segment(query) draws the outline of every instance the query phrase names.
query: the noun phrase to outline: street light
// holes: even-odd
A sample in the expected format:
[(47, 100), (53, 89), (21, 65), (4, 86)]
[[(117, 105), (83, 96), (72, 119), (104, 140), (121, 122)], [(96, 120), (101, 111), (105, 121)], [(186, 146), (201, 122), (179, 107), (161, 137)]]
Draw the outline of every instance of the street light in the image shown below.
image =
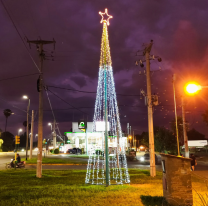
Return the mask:
[(196, 93), (203, 88), (203, 87), (199, 85), (196, 83), (188, 83), (185, 87), (186, 92), (189, 94), (195, 94)]
[(28, 145), (28, 140), (29, 130), (29, 126), (28, 128), (29, 124), (29, 114), (30, 100), (28, 97), (29, 96), (23, 95), (23, 99), (28, 99), (27, 114), (27, 131), (26, 146), (26, 161), (27, 159)]
[(48, 123), (48, 126), (51, 126), (51, 131), (52, 129), (52, 124), (50, 123)]
[(22, 131), (22, 129), (19, 129), (18, 132), (18, 137)]

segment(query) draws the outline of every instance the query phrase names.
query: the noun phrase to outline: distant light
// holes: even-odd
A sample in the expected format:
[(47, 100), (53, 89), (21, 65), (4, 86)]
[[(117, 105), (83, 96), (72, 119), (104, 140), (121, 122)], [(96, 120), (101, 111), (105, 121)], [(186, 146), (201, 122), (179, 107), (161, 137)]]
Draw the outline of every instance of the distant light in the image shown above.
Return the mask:
[(19, 132), (22, 132), (22, 129), (19, 129)]
[[(97, 121), (99, 122), (95, 122), (96, 126), (96, 131), (103, 132), (101, 131), (105, 131), (105, 122), (103, 121)], [(109, 132), (109, 121), (107, 124), (107, 129)]]
[(145, 147), (141, 146), (140, 145), (140, 149), (143, 149)]
[(186, 91), (190, 94), (193, 94), (200, 90), (201, 90), (201, 86), (193, 83), (190, 84), (189, 83), (186, 87)]
[(49, 127), (51, 124), (52, 123), (48, 123)]
[(28, 99), (28, 96), (24, 95), (23, 94), (23, 99)]
[(140, 161), (144, 161), (144, 157), (142, 157), (141, 156)]

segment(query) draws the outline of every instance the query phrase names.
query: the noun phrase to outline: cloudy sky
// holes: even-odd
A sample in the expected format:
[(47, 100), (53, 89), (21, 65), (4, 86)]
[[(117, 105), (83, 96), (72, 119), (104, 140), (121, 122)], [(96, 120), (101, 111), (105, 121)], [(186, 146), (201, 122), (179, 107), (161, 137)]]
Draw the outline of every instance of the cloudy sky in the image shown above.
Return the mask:
[[(126, 94), (139, 95), (142, 88), (146, 91), (146, 76), (138, 73), (145, 70), (135, 65), (135, 61), (143, 57), (135, 56), (136, 52), (143, 49), (143, 43), (149, 43), (152, 38), (154, 42), (151, 54), (158, 55), (164, 60), (160, 63), (155, 60), (151, 62), (152, 77), (152, 93), (158, 94), (160, 105), (154, 108), (154, 125), (169, 127), (169, 123), (174, 117), (172, 78), (174, 72), (177, 77), (176, 85), (177, 97), (177, 107), (178, 115), (181, 115), (181, 96), (183, 92), (183, 85), (190, 80), (194, 80), (205, 86), (208, 86), (208, 27), (207, 23), (208, 15), (207, 11), (208, 5), (207, 0), (184, 0), (180, 1), (170, 0), (120, 0), (116, 1), (104, 0), (56, 0), (23, 0), (19, 1), (7, 0), (2, 0), (7, 10), (0, 4), (0, 34), (1, 38), (0, 57), (0, 111), (0, 128), (4, 130), (5, 124), (4, 109), (11, 109), (14, 113), (8, 120), (8, 131), (16, 134), (19, 128), (23, 128), (22, 122), (26, 120), (26, 114), (27, 100), (22, 100), (22, 95), (27, 94), (31, 100), (31, 108), (37, 112), (38, 106), (38, 93), (36, 87), (36, 83), (38, 76), (38, 71), (30, 57), (31, 55), (38, 65), (38, 55), (35, 45), (31, 45), (31, 50), (27, 44), (30, 55), (22, 42), (21, 37), (26, 43), (25, 39), (34, 40), (40, 38), (46, 40), (56, 39), (56, 46), (54, 51), (53, 45), (45, 45), (44, 50), (49, 59), (44, 62), (43, 70), (45, 84), (53, 86), (86, 91), (96, 91), (97, 86), (102, 28), (98, 12), (108, 8), (109, 14), (113, 16), (108, 29), (116, 89), (118, 94), (117, 98), (120, 106), (120, 113), (122, 128), (126, 131), (126, 125), (128, 121), (137, 134), (147, 130), (147, 109), (144, 104), (144, 100), (137, 96), (125, 96)], [(92, 121), (96, 94), (83, 93), (49, 87), (51, 91), (63, 99), (63, 101), (49, 91), (49, 96), (62, 134), (71, 129), (71, 122), (84, 117)], [(198, 130), (208, 136), (207, 126), (202, 122), (201, 115), (207, 107), (208, 90), (204, 89), (195, 96), (185, 98), (187, 111), (186, 117), (190, 127)], [(46, 124), (54, 120), (50, 108), (47, 97), (45, 92), (44, 97), (44, 134), (48, 135), (51, 129)], [(69, 105), (75, 106), (87, 114), (83, 114)], [(38, 115), (36, 115), (35, 124), (35, 131), (37, 134), (37, 125)], [(14, 21), (17, 31), (8, 15), (8, 11)], [(33, 74), (32, 75), (14, 79), (9, 78)], [(51, 53), (54, 57), (54, 61), (51, 61)]]

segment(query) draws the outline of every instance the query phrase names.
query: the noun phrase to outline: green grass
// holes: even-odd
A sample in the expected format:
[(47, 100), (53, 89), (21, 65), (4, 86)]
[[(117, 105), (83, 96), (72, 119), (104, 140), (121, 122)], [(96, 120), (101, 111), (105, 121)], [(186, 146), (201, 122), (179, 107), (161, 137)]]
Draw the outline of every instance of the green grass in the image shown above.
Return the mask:
[(50, 205), (63, 206), (67, 205), (80, 206), (85, 205), (89, 206), (114, 205), (126, 206), (127, 205), (143, 205), (140, 198), (140, 195), (145, 195), (162, 196), (162, 188), (161, 173), (158, 173), (156, 178), (151, 178), (148, 171), (142, 170), (130, 170), (131, 180), (131, 185), (115, 186), (108, 186), (110, 187), (89, 185), (84, 184), (85, 180), (86, 171), (81, 170), (77, 171), (70, 170), (66, 171), (48, 170), (43, 170), (43, 178), (39, 179), (35, 178), (35, 170), (9, 170), (5, 171), (0, 171), (0, 181), (1, 185), (0, 190), (0, 205), (3, 206), (15, 205), (20, 206), (28, 205), (32, 206), (34, 205), (43, 206)]
[[(67, 158), (50, 158), (46, 157), (42, 159), (42, 164), (87, 164), (87, 162), (82, 160), (71, 158), (73, 159)], [(26, 161), (26, 163), (27, 164), (37, 164), (37, 158), (35, 158), (28, 160), (27, 161), (23, 158), (22, 157), (22, 161)]]
[(89, 155), (70, 155), (70, 157), (77, 158), (89, 159)]
[[(108, 187), (103, 186), (87, 185), (85, 183), (86, 170), (66, 170), (62, 171), (56, 170), (43, 170), (43, 176), (41, 179), (35, 178), (36, 170), (4, 170), (0, 171), (0, 206), (23, 206), (27, 205), (32, 206), (69, 206), (80, 206), (84, 205), (89, 206), (100, 206), (104, 205), (121, 206), (153, 206), (157, 205), (160, 206), (164, 200), (162, 196), (163, 195), (162, 188), (162, 173), (157, 171), (157, 176), (153, 178), (149, 176), (149, 171), (145, 170), (131, 169), (129, 171), (131, 181), (130, 185), (117, 186), (113, 185)], [(192, 184), (195, 190), (204, 194), (207, 192), (207, 187), (194, 176)], [(194, 190), (193, 195), (196, 202), (195, 206), (200, 205), (200, 199)]]

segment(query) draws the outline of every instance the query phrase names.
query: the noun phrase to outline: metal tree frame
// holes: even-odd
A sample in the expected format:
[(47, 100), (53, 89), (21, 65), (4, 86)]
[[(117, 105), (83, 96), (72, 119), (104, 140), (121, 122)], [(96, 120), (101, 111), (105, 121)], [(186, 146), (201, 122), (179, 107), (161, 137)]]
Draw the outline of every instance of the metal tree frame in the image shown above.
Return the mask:
[[(112, 65), (108, 36), (108, 32), (107, 27), (109, 24), (109, 19), (113, 17), (107, 14), (107, 9), (105, 9), (105, 13), (98, 12), (102, 17), (101, 23), (103, 23), (103, 29), (101, 47), (98, 83), (93, 122), (93, 131), (97, 131), (96, 126), (96, 122), (105, 122), (105, 131), (102, 136), (102, 147), (101, 151), (94, 152), (90, 151), (85, 182), (86, 184), (106, 185), (130, 183), (129, 173), (128, 172), (126, 156), (125, 151), (125, 143), (126, 139), (122, 135), (122, 131), (120, 123), (119, 112), (116, 96)], [(108, 144), (109, 140), (113, 142), (112, 152), (109, 155), (109, 148)], [(104, 15), (108, 17), (104, 20)], [(109, 122), (109, 132), (107, 127)]]

